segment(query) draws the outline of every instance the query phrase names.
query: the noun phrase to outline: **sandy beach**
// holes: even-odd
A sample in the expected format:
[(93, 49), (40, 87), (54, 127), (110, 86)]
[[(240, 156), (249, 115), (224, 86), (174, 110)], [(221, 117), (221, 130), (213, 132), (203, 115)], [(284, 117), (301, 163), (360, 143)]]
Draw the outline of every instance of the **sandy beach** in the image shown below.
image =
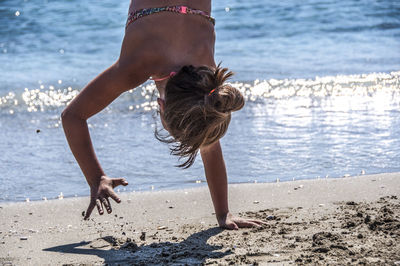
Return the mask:
[(218, 228), (214, 217), (212, 204), (207, 187), (170, 191), (141, 192), (121, 194), (122, 204), (113, 204), (113, 213), (101, 216), (94, 212), (90, 221), (84, 221), (82, 215), (89, 201), (88, 197), (33, 202), (0, 203), (0, 265), (99, 265), (204, 264), (236, 265), (241, 264), (266, 265), (311, 264), (373, 264), (400, 265), (400, 173), (365, 176), (259, 184), (241, 184), (229, 186), (230, 209), (232, 213), (246, 217), (253, 217), (267, 221), (267, 225), (261, 228), (253, 228), (231, 231)]

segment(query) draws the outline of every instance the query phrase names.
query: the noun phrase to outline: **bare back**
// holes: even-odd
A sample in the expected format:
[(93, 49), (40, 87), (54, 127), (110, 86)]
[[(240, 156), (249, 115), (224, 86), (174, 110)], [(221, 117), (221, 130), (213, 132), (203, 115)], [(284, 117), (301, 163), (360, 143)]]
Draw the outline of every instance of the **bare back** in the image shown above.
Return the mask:
[[(164, 76), (172, 71), (176, 71), (185, 65), (203, 65), (215, 67), (214, 55), (215, 35), (214, 26), (205, 18), (197, 15), (166, 12), (162, 12), (143, 17), (135, 21), (127, 27), (121, 53), (120, 60), (132, 58), (138, 58), (137, 54), (139, 50), (141, 55), (139, 60), (148, 60), (153, 63), (147, 71), (151, 76), (156, 78)], [(132, 0), (129, 8), (129, 12), (146, 8), (183, 5), (196, 9), (204, 11), (210, 14), (211, 10), (211, 0), (205, 0), (189, 1), (187, 0)]]

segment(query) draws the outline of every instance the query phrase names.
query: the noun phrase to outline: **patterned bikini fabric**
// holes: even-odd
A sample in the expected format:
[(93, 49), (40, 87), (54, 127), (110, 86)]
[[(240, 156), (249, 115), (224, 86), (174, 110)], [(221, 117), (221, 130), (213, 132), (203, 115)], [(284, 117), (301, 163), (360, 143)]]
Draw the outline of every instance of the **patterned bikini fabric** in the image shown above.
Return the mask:
[(126, 24), (126, 28), (133, 22), (142, 17), (157, 13), (166, 11), (184, 14), (193, 14), (202, 16), (208, 20), (214, 25), (215, 25), (215, 19), (210, 16), (205, 12), (201, 10), (193, 9), (186, 6), (168, 6), (164, 7), (150, 8), (142, 9), (129, 13), (128, 18)]

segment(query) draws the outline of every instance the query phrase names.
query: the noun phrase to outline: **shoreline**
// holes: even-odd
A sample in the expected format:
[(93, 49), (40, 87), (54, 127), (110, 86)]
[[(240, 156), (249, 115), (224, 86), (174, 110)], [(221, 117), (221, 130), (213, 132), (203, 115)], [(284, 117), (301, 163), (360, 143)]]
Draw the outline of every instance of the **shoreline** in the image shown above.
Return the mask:
[[(331, 176), (325, 177), (309, 178), (303, 179), (281, 180), (278, 178), (273, 181), (260, 182), (256, 180), (245, 182), (240, 182), (228, 183), (229, 186), (241, 185), (262, 184), (269, 184), (295, 182), (308, 181), (329, 180), (355, 178), (367, 176), (385, 175), (396, 174), (400, 174), (400, 172), (384, 172), (386, 173), (370, 174), (365, 174), (351, 175), (345, 174), (344, 176), (336, 177)], [(117, 192), (118, 196), (124, 195), (128, 195), (132, 193), (149, 193), (173, 191), (177, 192), (186, 190), (197, 189), (203, 189), (203, 187), (207, 187), (207, 183), (206, 180), (196, 180), (189, 183), (194, 185), (182, 188), (173, 188), (151, 189), (151, 184), (149, 189), (142, 189), (130, 191), (123, 191)], [(32, 199), (28, 197), (29, 201), (24, 200), (12, 201), (0, 201), (0, 206), (5, 205), (19, 203), (28, 203), (54, 201), (60, 200), (59, 197), (50, 197), (52, 198), (43, 197), (42, 199)], [(89, 197), (91, 195), (79, 195), (71, 196), (63, 195), (61, 200), (76, 199), (80, 199)], [(200, 184), (196, 182), (201, 181)], [(196, 183), (199, 186), (195, 186)], [(125, 188), (123, 187), (117, 187), (120, 188)], [(45, 201), (43, 198), (46, 198)]]
[[(269, 225), (260, 229), (241, 229), (237, 231), (222, 230), (217, 227), (210, 195), (206, 186), (173, 190), (120, 193), (122, 204), (112, 203), (113, 213), (100, 216), (94, 210), (90, 221), (83, 221), (82, 212), (86, 210), (90, 197), (77, 197), (45, 201), (0, 203), (0, 264), (22, 265), (103, 264), (131, 263), (135, 264), (184, 263), (249, 264), (335, 263), (389, 263), (400, 261), (399, 249), (400, 231), (400, 172), (352, 177), (288, 181), (276, 183), (261, 183), (229, 184), (230, 209), (233, 214), (266, 220)], [(391, 219), (388, 223), (377, 220), (384, 214)], [(386, 250), (381, 255), (377, 254), (379, 245)]]

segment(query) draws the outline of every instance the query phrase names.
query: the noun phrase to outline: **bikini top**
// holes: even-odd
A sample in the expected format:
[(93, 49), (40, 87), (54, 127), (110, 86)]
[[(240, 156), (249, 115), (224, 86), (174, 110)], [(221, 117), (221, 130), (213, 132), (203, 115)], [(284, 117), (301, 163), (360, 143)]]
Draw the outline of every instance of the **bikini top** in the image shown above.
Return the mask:
[(152, 80), (157, 82), (165, 80), (175, 75), (177, 73), (175, 72), (170, 72), (170, 74), (164, 77), (160, 78), (149, 78)]
[(178, 13), (183, 14), (193, 14), (202, 16), (208, 20), (214, 25), (215, 25), (215, 19), (202, 10), (193, 9), (189, 7), (181, 5), (177, 5), (179, 6), (170, 6), (162, 7), (148, 8), (142, 9), (135, 11), (129, 13), (125, 28), (126, 28), (133, 22), (142, 17), (157, 13), (166, 11)]

